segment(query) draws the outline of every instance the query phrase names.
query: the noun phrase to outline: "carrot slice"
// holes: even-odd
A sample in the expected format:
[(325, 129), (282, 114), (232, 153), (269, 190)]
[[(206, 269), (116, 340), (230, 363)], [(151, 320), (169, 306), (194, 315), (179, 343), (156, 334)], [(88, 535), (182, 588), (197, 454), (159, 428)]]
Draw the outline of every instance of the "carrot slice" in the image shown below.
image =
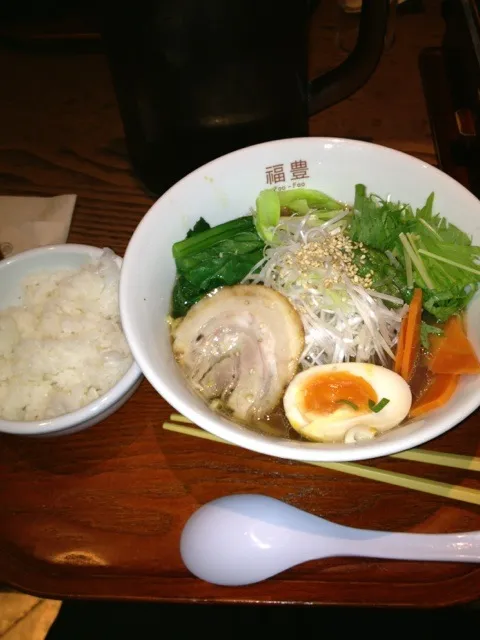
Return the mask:
[(431, 341), (431, 355), (428, 361), (428, 367), (432, 373), (439, 374), (453, 374), (457, 375), (466, 374), (480, 374), (480, 362), (465, 332), (461, 316), (455, 315), (448, 320), (444, 328), (444, 336), (432, 336)]
[(401, 374), (402, 361), (404, 349), (405, 341), (405, 335), (407, 326), (408, 312), (402, 320), (398, 340), (395, 360), (394, 367), (394, 371), (399, 374)]
[(402, 360), (400, 375), (408, 382), (412, 379), (419, 352), (422, 305), (423, 294), (421, 288), (416, 288), (409, 306), (405, 336), (404, 349)]
[(417, 417), (435, 409), (439, 408), (448, 402), (457, 387), (459, 376), (450, 374), (438, 374), (434, 379), (432, 383), (427, 389), (422, 396), (415, 401), (412, 406), (409, 415), (411, 417)]

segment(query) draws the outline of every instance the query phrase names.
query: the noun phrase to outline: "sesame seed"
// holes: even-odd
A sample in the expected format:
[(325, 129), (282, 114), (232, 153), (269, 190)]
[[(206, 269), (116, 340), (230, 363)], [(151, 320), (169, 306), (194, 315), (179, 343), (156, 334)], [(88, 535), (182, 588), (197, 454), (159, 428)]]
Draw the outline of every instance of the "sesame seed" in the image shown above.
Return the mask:
[[(365, 264), (367, 251), (362, 243), (354, 243), (345, 235), (340, 233), (333, 236), (327, 235), (324, 239), (310, 242), (303, 245), (298, 252), (288, 255), (285, 259), (285, 264), (297, 270), (299, 279), (307, 285), (310, 281), (322, 276), (322, 272), (326, 272), (324, 286), (328, 288), (341, 281), (346, 277), (356, 284), (366, 287), (371, 285), (371, 280), (373, 273), (367, 274), (362, 278), (358, 273), (359, 267), (353, 262), (355, 249), (360, 252), (360, 263)], [(295, 274), (289, 273), (290, 277), (295, 278)], [(282, 275), (286, 275), (283, 270)], [(312, 271), (317, 272), (312, 275)]]

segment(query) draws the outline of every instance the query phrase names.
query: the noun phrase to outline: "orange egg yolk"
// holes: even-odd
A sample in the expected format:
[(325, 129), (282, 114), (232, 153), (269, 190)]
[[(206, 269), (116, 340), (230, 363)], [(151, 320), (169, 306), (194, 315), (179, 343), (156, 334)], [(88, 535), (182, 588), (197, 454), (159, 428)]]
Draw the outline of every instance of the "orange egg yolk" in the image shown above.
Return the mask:
[(354, 405), (360, 411), (369, 411), (369, 401), (378, 402), (378, 397), (374, 389), (364, 378), (345, 372), (332, 372), (327, 374), (321, 374), (308, 380), (303, 388), (303, 404), (305, 412), (312, 412), (324, 414), (330, 414), (341, 408)]

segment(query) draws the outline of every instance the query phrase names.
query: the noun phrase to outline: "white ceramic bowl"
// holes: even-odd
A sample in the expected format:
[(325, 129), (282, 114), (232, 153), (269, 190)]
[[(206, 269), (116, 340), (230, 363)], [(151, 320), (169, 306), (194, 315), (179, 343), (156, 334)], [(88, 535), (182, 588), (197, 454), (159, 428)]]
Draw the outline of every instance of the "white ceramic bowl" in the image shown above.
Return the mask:
[[(352, 140), (321, 138), (304, 138), (283, 140), (257, 145), (226, 155), (196, 170), (177, 183), (154, 204), (138, 226), (127, 248), (121, 275), (120, 306), (123, 327), (135, 359), (154, 388), (178, 411), (209, 432), (248, 449), (284, 458), (314, 461), (341, 461), (365, 459), (391, 454), (425, 443), (458, 424), (480, 406), (480, 376), (463, 377), (455, 395), (445, 407), (419, 420), (392, 430), (373, 440), (352, 445), (310, 443), (272, 437), (242, 427), (212, 412), (187, 386), (172, 355), (169, 334), (165, 318), (169, 312), (171, 292), (175, 276), (175, 267), (171, 249), (174, 242), (184, 238), (187, 231), (202, 216), (213, 225), (247, 214), (260, 190), (267, 187), (267, 176), (284, 174), (285, 180), (276, 184), (279, 188), (295, 186), (291, 178), (291, 163), (304, 160), (308, 177), (295, 181), (326, 192), (341, 201), (352, 202), (355, 183), (364, 183), (370, 191), (421, 207), (430, 193), (435, 191), (435, 209), (473, 236), (475, 243), (480, 245), (480, 203), (471, 193), (445, 174), (420, 160), (384, 147)], [(470, 336), (480, 354), (480, 298), (476, 298), (468, 314)]]
[[(75, 411), (55, 418), (36, 421), (12, 421), (0, 419), (0, 432), (26, 436), (54, 436), (70, 434), (84, 429), (97, 423), (106, 418), (123, 405), (135, 391), (142, 379), (141, 371), (135, 360), (124, 376), (105, 394), (91, 403)], [(102, 249), (86, 245), (70, 244), (63, 244), (32, 249), (0, 261), (0, 308), (3, 309), (9, 306), (18, 304), (21, 296), (21, 283), (24, 277), (31, 273), (45, 269), (54, 270), (73, 268), (77, 269), (102, 253)], [(120, 267), (123, 261), (117, 256), (117, 261)]]

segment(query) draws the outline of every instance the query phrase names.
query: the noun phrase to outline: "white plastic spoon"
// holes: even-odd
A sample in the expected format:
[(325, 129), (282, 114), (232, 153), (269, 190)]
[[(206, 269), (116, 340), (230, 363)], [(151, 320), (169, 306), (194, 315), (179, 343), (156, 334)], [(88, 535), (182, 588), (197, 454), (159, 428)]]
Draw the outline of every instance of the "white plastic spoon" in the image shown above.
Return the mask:
[(196, 511), (187, 522), (181, 536), (180, 551), (186, 567), (196, 576), (208, 582), (220, 585), (239, 586), (259, 582), (306, 561), (335, 556), (358, 556), (376, 558), (429, 561), (480, 562), (480, 532), (449, 534), (422, 534), (394, 533), (357, 529), (335, 524), (267, 496), (238, 494), (211, 501)]

